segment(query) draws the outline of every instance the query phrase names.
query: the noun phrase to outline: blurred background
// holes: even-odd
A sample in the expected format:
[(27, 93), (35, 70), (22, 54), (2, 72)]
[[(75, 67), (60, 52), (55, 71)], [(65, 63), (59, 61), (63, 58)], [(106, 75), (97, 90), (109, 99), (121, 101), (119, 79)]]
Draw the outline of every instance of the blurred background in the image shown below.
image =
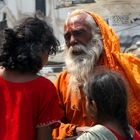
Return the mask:
[[(64, 22), (69, 12), (70, 12), (75, 9), (80, 8), (86, 9), (95, 12), (104, 18), (109, 25), (115, 30), (118, 35), (120, 39), (121, 48), (122, 52), (132, 52), (139, 57), (140, 51), (140, 10), (139, 6), (140, 4), (140, 0), (27, 0), (0, 0), (0, 37), (2, 33), (4, 28), (8, 27), (12, 27), (16, 25), (22, 18), (32, 15), (38, 10), (42, 11), (46, 17), (46, 20), (50, 23), (54, 30), (54, 32), (57, 37), (60, 41), (61, 44), (59, 48), (59, 52), (54, 56), (50, 56), (48, 66), (43, 68), (39, 73), (47, 77), (52, 80), (56, 79), (57, 74), (65, 68), (64, 61), (64, 47), (63, 28)], [(2, 38), (1, 36), (0, 39)]]

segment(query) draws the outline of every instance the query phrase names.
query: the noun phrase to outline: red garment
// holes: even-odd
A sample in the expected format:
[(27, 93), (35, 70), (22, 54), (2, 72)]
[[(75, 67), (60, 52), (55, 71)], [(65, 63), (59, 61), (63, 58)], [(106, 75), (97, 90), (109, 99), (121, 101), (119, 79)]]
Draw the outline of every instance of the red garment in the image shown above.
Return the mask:
[[(105, 126), (107, 128), (119, 139), (117, 140), (128, 140), (122, 136), (110, 128)], [(140, 140), (140, 135), (138, 131), (136, 130), (134, 130), (133, 140)]]
[(60, 111), (58, 105), (58, 101), (55, 87), (54, 86), (49, 80), (45, 78), (40, 76), (34, 80), (28, 82), (22, 83), (16, 83), (5, 80), (1, 77), (0, 78), (0, 112), (1, 110), (0, 119), (0, 139), (3, 140), (35, 140), (35, 138), (36, 128), (45, 125), (54, 124), (58, 124), (57, 122), (59, 121), (60, 117)]

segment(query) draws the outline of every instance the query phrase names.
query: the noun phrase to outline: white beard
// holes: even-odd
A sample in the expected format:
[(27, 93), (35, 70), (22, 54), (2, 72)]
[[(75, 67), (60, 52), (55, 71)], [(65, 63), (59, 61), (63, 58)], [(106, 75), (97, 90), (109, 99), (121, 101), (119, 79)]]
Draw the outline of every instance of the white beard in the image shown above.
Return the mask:
[[(71, 75), (70, 79), (69, 80), (69, 86), (70, 90), (75, 93), (75, 92), (78, 93), (80, 92), (79, 89), (80, 86), (83, 86), (88, 79), (93, 73), (94, 67), (98, 61), (101, 54), (103, 50), (103, 48), (102, 41), (100, 39), (92, 39), (86, 46), (80, 45), (71, 46), (70, 48), (66, 49), (66, 53), (65, 51), (66, 56), (65, 63), (66, 63), (66, 67), (68, 71)], [(75, 54), (80, 53), (77, 55)], [(95, 36), (93, 37), (95, 38)]]

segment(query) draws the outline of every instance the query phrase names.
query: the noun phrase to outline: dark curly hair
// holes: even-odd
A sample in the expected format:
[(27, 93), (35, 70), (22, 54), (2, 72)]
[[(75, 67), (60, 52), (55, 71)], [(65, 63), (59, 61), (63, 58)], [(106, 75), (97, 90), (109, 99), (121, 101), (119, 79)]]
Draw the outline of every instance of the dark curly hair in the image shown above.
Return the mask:
[(114, 119), (118, 120), (119, 123), (127, 138), (127, 140), (133, 140), (133, 139), (130, 134), (129, 130), (127, 114), (127, 93), (126, 84), (119, 74), (118, 73), (107, 70), (108, 71), (104, 71), (96, 72), (95, 74), (87, 83), (84, 88), (85, 92), (87, 95), (88, 100), (89, 104), (93, 99), (95, 101), (97, 108), (97, 119), (102, 120), (106, 119), (105, 118), (109, 120)]
[(60, 44), (58, 40), (56, 38), (53, 33), (53, 29), (49, 26), (45, 20), (42, 20), (35, 16), (36, 17), (29, 17), (25, 19), (17, 26), (16, 25), (13, 29), (7, 28), (9, 29), (5, 29), (4, 38), (4, 42), (2, 46), (1, 47), (0, 61), (0, 65), (6, 68), (6, 69), (13, 70), (23, 73), (37, 73), (42, 67), (42, 60), (41, 56), (44, 52), (48, 52), (49, 56), (51, 54), (56, 54), (58, 47)]

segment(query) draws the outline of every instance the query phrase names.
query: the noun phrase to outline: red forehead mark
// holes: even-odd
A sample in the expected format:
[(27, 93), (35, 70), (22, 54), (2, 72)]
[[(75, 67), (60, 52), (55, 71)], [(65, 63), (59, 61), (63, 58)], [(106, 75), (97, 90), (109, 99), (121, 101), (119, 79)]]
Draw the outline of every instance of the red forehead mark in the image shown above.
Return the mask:
[(76, 28), (85, 22), (85, 21), (87, 17), (87, 15), (83, 13), (79, 13), (79, 14), (69, 16), (65, 24), (64, 29), (66, 33), (68, 30), (71, 30)]

